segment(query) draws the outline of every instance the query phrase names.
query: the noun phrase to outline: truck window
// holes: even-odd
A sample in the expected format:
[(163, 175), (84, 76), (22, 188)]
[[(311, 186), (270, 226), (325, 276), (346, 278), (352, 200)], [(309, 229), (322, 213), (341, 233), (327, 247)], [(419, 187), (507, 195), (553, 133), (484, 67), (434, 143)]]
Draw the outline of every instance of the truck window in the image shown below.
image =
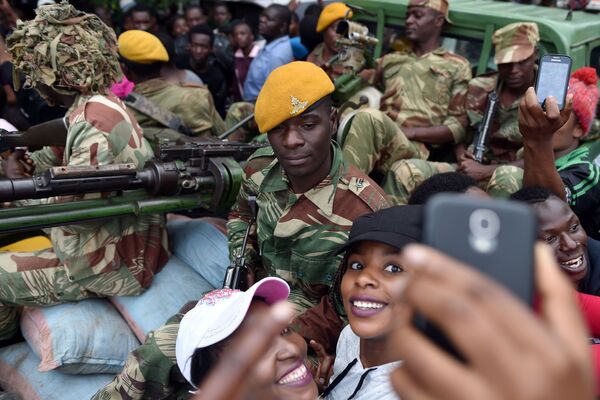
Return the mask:
[(600, 76), (600, 45), (594, 48), (591, 52), (590, 59), (590, 66), (596, 69), (598, 75), (599, 74)]

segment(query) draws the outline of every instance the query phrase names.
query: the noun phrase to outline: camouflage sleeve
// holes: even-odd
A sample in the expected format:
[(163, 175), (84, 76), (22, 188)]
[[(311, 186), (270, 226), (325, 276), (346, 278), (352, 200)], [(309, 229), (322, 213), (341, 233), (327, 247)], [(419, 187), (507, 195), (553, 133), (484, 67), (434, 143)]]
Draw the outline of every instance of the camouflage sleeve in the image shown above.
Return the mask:
[(223, 120), (216, 110), (211, 93), (206, 88), (194, 88), (194, 90), (188, 90), (186, 95), (182, 97), (182, 105), (185, 105), (185, 109), (181, 113), (185, 126), (190, 129), (199, 136), (210, 135), (219, 135), (225, 131), (225, 124)]
[(454, 75), (451, 91), (451, 97), (448, 109), (448, 113), (443, 123), (445, 125), (449, 128), (453, 136), (455, 143), (461, 143), (464, 141), (467, 123), (467, 117), (465, 109), (465, 99), (467, 92), (468, 83), (471, 78), (471, 70), (469, 62), (464, 62)]
[[(248, 202), (248, 196), (257, 196), (258, 190), (258, 185), (252, 180), (252, 175), (261, 171), (257, 167), (258, 159), (250, 159), (244, 170), (245, 174), (236, 201), (229, 214), (227, 224), (227, 231), (229, 246), (230, 259), (232, 260), (241, 253), (241, 250), (245, 233), (252, 218), (252, 214)], [(254, 225), (250, 232), (250, 237), (248, 241), (245, 256), (247, 265), (255, 272), (261, 263), (257, 249), (258, 245), (256, 231), (256, 225)]]
[(173, 398), (175, 393), (181, 390), (181, 387), (187, 385), (177, 366), (175, 353), (176, 337), (183, 314), (176, 314), (167, 321), (165, 325), (148, 334), (144, 343), (130, 354), (121, 373), (117, 376), (106, 386), (94, 395), (91, 400), (125, 400), (142, 399), (153, 400)]
[(483, 118), (487, 101), (488, 93), (494, 89), (495, 85), (492, 80), (482, 77), (476, 77), (469, 81), (465, 102), (465, 109), (468, 120), (467, 133), (465, 140), (465, 143), (472, 143), (476, 131), (476, 126), (480, 123)]
[(34, 163), (36, 173), (41, 173), (52, 167), (59, 166), (62, 164), (62, 149), (55, 147), (48, 147), (48, 146), (36, 151), (35, 151), (30, 154), (30, 158)]

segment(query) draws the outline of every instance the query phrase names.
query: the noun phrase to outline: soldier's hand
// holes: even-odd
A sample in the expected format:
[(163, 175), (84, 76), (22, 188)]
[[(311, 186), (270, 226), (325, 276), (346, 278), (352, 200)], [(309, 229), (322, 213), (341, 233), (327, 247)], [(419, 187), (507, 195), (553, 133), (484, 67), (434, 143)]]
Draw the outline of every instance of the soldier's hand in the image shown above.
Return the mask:
[(531, 141), (551, 141), (553, 134), (561, 128), (569, 119), (572, 113), (572, 95), (567, 95), (565, 107), (562, 111), (559, 110), (557, 100), (553, 97), (548, 97), (545, 102), (545, 112), (539, 103), (534, 88), (530, 87), (523, 98), (519, 107), (519, 128), (524, 140)]
[(33, 162), (25, 152), (25, 151), (21, 149), (17, 149), (10, 153), (10, 155), (2, 161), (2, 167), (4, 171), (5, 176), (11, 179), (16, 179), (20, 178), (29, 177), (33, 174), (34, 170)]
[(490, 165), (485, 165), (478, 162), (472, 159), (467, 157), (468, 152), (465, 152), (464, 158), (461, 160), (458, 166), (458, 171), (459, 171), (473, 178), (478, 181), (484, 181), (488, 179), (492, 176), (496, 166)]
[(454, 359), (410, 325), (397, 335), (395, 346), (404, 364), (392, 373), (392, 384), (402, 399), (499, 399), (528, 400), (595, 399), (594, 376), (586, 330), (576, 301), (572, 285), (561, 271), (549, 246), (537, 243), (535, 250), (535, 285), (540, 301), (540, 313), (536, 315), (503, 287), (475, 270), (432, 249), (421, 246), (410, 245), (403, 249), (401, 264), (411, 271), (407, 286), (399, 296), (411, 306), (422, 313), (448, 336), (466, 359), (464, 363)]

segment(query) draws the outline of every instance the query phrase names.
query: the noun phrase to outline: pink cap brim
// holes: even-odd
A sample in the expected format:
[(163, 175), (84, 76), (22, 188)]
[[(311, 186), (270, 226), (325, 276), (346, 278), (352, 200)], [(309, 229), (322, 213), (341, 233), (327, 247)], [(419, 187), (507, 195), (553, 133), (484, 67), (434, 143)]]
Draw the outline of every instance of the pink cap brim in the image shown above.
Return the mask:
[(248, 290), (254, 290), (253, 297), (263, 298), (268, 305), (273, 304), (277, 302), (285, 300), (288, 298), (290, 291), (288, 284), (280, 278), (272, 277), (268, 277), (263, 279)]

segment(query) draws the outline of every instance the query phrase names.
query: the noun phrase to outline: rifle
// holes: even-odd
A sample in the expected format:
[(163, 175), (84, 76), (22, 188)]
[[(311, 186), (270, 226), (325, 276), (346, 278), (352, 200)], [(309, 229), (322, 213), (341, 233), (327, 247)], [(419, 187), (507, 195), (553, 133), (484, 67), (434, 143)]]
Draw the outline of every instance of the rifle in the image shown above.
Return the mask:
[(252, 217), (246, 229), (242, 246), (240, 253), (236, 255), (234, 260), (231, 265), (227, 268), (225, 277), (224, 279), (223, 288), (242, 290), (247, 290), (247, 276), (248, 270), (245, 259), (245, 253), (251, 229), (256, 217), (256, 196), (249, 196), (248, 201), (252, 213)]
[(480, 163), (484, 163), (484, 156), (488, 146), (486, 144), (491, 131), (491, 126), (493, 119), (498, 107), (499, 98), (496, 90), (493, 90), (488, 96), (485, 111), (481, 122), (478, 128), (478, 133), (473, 143), (474, 149), (474, 160)]
[(265, 145), (228, 142), (198, 141), (182, 144), (167, 142), (160, 145), (160, 158), (147, 161), (143, 169), (137, 170), (134, 164), (117, 164), (102, 166), (71, 167), (67, 166), (54, 167), (28, 178), (10, 179), (0, 179), (0, 202), (28, 199), (36, 199), (90, 193), (104, 193), (97, 199), (0, 209), (0, 232), (36, 229), (113, 217), (154, 213), (162, 213), (201, 208), (212, 211), (230, 207), (235, 200), (243, 177), (243, 170), (238, 162), (244, 161), (255, 151)]
[(33, 126), (24, 131), (10, 132), (0, 129), (0, 153), (10, 150), (11, 148), (18, 147), (41, 148), (45, 146), (65, 146), (68, 128), (68, 122), (66, 118), (59, 118)]

